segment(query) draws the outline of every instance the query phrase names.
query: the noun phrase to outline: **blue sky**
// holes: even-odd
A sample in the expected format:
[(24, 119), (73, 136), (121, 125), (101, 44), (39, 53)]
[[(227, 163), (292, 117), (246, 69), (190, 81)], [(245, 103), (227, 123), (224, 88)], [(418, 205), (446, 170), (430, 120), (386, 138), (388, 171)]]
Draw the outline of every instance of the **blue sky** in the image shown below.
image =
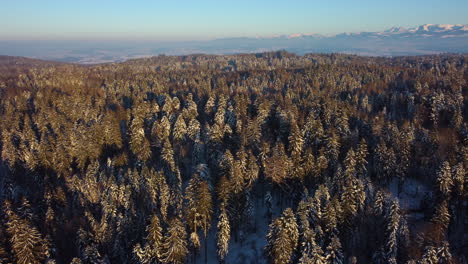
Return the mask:
[(113, 39), (130, 40), (134, 39), (149, 40), (192, 40), (244, 36), (266, 36), (297, 33), (309, 33), (332, 34), (344, 32), (379, 31), (395, 26), (410, 27), (426, 23), (455, 24), (468, 24), (468, 0), (447, 0), (443, 1), (429, 0), (394, 0), (390, 1), (374, 0), (291, 0), (285, 1), (267, 0), (212, 0), (168, 0), (164, 1), (148, 0), (0, 0), (2, 12), (0, 18), (0, 39)]

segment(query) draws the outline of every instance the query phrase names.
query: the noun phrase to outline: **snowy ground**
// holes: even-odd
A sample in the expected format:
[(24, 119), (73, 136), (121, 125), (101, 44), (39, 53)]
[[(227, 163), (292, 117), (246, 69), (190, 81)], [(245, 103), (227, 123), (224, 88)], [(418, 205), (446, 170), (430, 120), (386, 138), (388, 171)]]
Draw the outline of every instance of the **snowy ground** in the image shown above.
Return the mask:
[(391, 194), (394, 198), (398, 198), (400, 206), (401, 211), (406, 214), (406, 218), (408, 223), (412, 223), (420, 221), (423, 219), (424, 215), (421, 211), (422, 207), (422, 202), (425, 196), (430, 195), (430, 189), (417, 179), (412, 179), (410, 178), (405, 181), (399, 194), (398, 193), (398, 184), (396, 179), (391, 182), (388, 187)]
[[(270, 223), (269, 219), (266, 216), (266, 207), (263, 202), (264, 193), (259, 193), (255, 199), (254, 207), (255, 217), (253, 220), (256, 232), (250, 233), (241, 240), (242, 235), (239, 231), (237, 234), (237, 242), (234, 238), (235, 234), (231, 231), (231, 238), (229, 244), (229, 252), (225, 259), (225, 263), (230, 264), (262, 264), (268, 262), (263, 254), (263, 250), (266, 244), (266, 238)], [(201, 264), (206, 263), (210, 264), (219, 262), (217, 258), (216, 241), (216, 227), (214, 222), (208, 236), (207, 262), (205, 262), (205, 255), (204, 242), (202, 242), (202, 246), (195, 260), (191, 259), (190, 258), (189, 263)], [(279, 216), (286, 207), (285, 205), (281, 206), (279, 205), (278, 198), (273, 196), (273, 218)]]
[[(225, 260), (226, 264), (260, 264), (267, 263), (267, 260), (263, 254), (263, 250), (266, 244), (266, 238), (270, 222), (266, 215), (266, 207), (263, 202), (264, 192), (256, 194), (254, 206), (255, 216), (254, 223), (256, 231), (249, 234), (241, 240), (242, 235), (238, 231), (237, 236), (237, 240), (234, 239), (235, 235), (232, 231), (229, 246), (229, 252)], [(402, 212), (404, 213), (409, 224), (413, 225), (422, 220), (424, 216), (421, 210), (421, 203), (425, 195), (429, 194), (429, 189), (419, 181), (415, 179), (408, 179), (403, 185), (400, 194), (398, 194), (398, 185), (396, 180), (391, 182), (388, 187), (389, 194), (394, 198), (398, 198)], [(217, 217), (213, 222), (208, 237), (208, 248), (206, 262), (205, 259), (205, 244), (202, 240), (202, 246), (195, 258), (190, 258), (187, 263), (200, 264), (206, 263), (208, 264), (219, 263), (217, 258), (216, 239), (216, 227)], [(273, 218), (280, 215), (287, 205), (279, 206), (278, 197), (273, 196)]]

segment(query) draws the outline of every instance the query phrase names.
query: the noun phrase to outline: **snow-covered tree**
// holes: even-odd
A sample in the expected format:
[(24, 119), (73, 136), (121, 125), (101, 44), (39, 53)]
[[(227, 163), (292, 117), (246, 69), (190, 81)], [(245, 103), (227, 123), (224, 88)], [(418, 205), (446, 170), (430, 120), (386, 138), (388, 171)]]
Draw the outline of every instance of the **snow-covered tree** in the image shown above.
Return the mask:
[(451, 172), (451, 168), (448, 162), (446, 161), (445, 161), (439, 171), (437, 175), (437, 181), (439, 188), (440, 192), (446, 197), (450, 195), (452, 187), (453, 187), (453, 180)]
[(269, 231), (267, 235), (267, 241), (268, 243), (265, 249), (267, 254), (270, 258), (271, 262), (275, 264), (285, 264), (290, 263), (291, 259), (292, 258), (298, 244), (299, 236), (299, 232), (297, 223), (295, 217), (294, 212), (288, 207), (283, 213), (281, 217), (274, 220), (270, 227)]
[(331, 239), (330, 243), (329, 244), (326, 249), (326, 256), (325, 258), (328, 264), (343, 264), (344, 262), (344, 256), (342, 252), (342, 248), (340, 240), (335, 234)]
[(386, 247), (386, 258), (389, 263), (397, 263), (396, 257), (397, 259), (398, 239), (398, 233), (400, 221), (400, 209), (399, 205), (398, 200), (395, 199), (390, 206), (387, 215), (387, 225), (386, 230), (387, 234)]
[(217, 230), (217, 249), (218, 257), (220, 261), (224, 261), (224, 259), (228, 252), (229, 247), (230, 233), (231, 232), (230, 227), (228, 216), (225, 209), (223, 208), (222, 208), (218, 219)]
[(187, 235), (185, 227), (181, 220), (178, 218), (173, 218), (169, 223), (167, 235), (164, 240), (163, 247), (163, 251), (161, 256), (164, 263), (168, 263), (181, 264), (185, 262), (186, 257), (188, 253), (187, 242)]

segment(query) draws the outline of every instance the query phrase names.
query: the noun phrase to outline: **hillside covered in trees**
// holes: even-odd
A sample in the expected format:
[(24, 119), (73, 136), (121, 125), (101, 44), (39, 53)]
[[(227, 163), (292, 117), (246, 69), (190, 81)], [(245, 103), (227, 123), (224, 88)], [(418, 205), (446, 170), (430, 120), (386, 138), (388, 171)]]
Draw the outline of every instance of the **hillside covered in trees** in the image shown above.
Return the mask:
[(161, 56), (118, 63), (86, 66), (7, 57), (0, 58), (0, 263), (275, 263), (331, 263), (467, 263), (468, 241), (467, 233), (468, 105), (468, 55), (442, 55), (411, 57), (379, 58), (334, 54), (296, 56), (285, 51), (258, 54), (223, 56), (196, 55), (176, 57)]

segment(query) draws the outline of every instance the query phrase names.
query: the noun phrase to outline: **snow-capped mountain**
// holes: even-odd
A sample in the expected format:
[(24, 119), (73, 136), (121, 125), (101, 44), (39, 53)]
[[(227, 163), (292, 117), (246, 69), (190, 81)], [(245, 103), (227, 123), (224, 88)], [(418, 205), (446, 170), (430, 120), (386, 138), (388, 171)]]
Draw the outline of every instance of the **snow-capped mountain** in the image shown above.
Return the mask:
[(342, 33), (335, 35), (329, 36), (325, 36), (320, 34), (306, 33), (299, 33), (287, 35), (276, 36), (271, 38), (287, 38), (291, 39), (293, 38), (297, 39), (298, 38), (308, 37), (325, 38), (323, 37), (332, 38), (338, 36), (372, 36), (405, 35), (407, 36), (412, 35), (414, 36), (419, 35), (435, 35), (439, 36), (452, 35), (463, 35), (468, 34), (468, 25), (458, 24), (426, 24), (411, 28), (399, 27), (393, 27), (384, 31), (378, 32), (348, 32)]
[(198, 53), (217, 54), (255, 53), (269, 51), (284, 50), (298, 54), (313, 53), (329, 53), (334, 52), (378, 56), (391, 56), (414, 55), (445, 53), (468, 53), (468, 25), (456, 24), (427, 24), (411, 28), (395, 27), (379, 32), (344, 33), (331, 36), (304, 33), (266, 37), (243, 37), (225, 38), (206, 41), (166, 42), (146, 42), (142, 43), (128, 42), (85, 42), (73, 41), (65, 42), (55, 41), (37, 43), (33, 41), (18, 41), (14, 43), (0, 40), (0, 54), (18, 56), (23, 56), (71, 62), (86, 63), (121, 61), (131, 58), (152, 56), (160, 54), (173, 55), (182, 55)]
[(413, 28), (393, 27), (387, 30), (379, 32), (371, 32), (343, 33), (331, 36), (327, 36), (316, 34), (295, 34), (271, 37), (269, 38), (257, 38), (254, 40), (250, 38), (231, 38), (229, 42), (220, 41), (226, 44), (222, 47), (216, 47), (212, 45), (202, 51), (208, 53), (216, 50), (216, 53), (227, 53), (231, 50), (238, 52), (252, 52), (283, 49), (300, 54), (318, 52), (336, 52), (382, 56), (411, 55), (430, 54), (451, 52), (454, 53), (468, 53), (468, 25), (456, 24), (425, 24)]
[(468, 25), (456, 24), (425, 24), (420, 26), (412, 28), (407, 29), (403, 27), (394, 27), (390, 29), (383, 32), (378, 32), (375, 34), (382, 35), (396, 35), (400, 34), (413, 35), (436, 36), (443, 37), (451, 37), (463, 35), (468, 35)]
[(413, 36), (419, 36), (423, 35), (427, 37), (428, 36), (433, 36), (442, 37), (453, 36), (468, 35), (468, 25), (456, 24), (426, 24), (411, 28), (397, 27), (393, 27), (387, 30), (380, 32), (370, 32), (348, 33), (342, 33), (335, 36), (344, 36), (342, 35), (355, 36), (363, 35), (370, 36), (402, 36), (406, 37)]
[(403, 33), (409, 31), (406, 28), (402, 27), (393, 27), (389, 29), (384, 31), (383, 33)]
[(452, 33), (457, 32), (464, 33), (468, 33), (468, 25), (456, 24), (426, 24), (418, 27), (407, 30), (410, 32), (421, 33)]

